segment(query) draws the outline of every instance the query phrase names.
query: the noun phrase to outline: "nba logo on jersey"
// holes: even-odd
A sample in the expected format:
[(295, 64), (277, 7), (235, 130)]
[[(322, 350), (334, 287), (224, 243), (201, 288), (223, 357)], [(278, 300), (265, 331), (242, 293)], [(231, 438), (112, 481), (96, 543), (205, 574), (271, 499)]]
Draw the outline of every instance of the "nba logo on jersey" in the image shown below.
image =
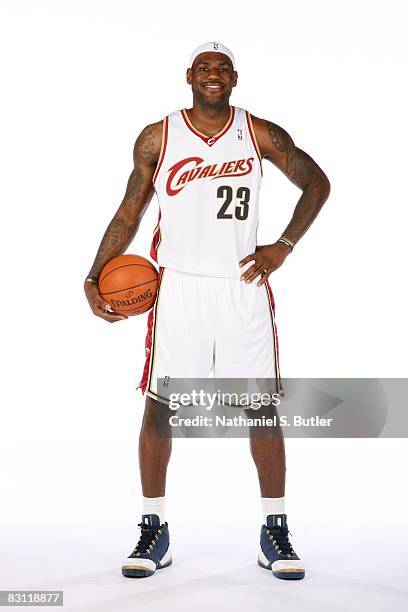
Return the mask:
[(219, 46), (219, 43), (215, 42), (213, 42), (213, 47), (215, 51), (217, 51)]
[(239, 128), (237, 129), (238, 139), (238, 140), (242, 140), (243, 136), (242, 135), (242, 130), (243, 129)]

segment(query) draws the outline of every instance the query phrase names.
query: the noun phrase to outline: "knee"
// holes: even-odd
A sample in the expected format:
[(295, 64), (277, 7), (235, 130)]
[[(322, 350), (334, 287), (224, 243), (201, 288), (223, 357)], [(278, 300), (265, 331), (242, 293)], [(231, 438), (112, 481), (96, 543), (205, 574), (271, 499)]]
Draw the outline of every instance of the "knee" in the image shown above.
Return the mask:
[(170, 429), (169, 420), (169, 410), (167, 406), (147, 396), (146, 399), (142, 429), (148, 429), (158, 434), (165, 435), (167, 437)]

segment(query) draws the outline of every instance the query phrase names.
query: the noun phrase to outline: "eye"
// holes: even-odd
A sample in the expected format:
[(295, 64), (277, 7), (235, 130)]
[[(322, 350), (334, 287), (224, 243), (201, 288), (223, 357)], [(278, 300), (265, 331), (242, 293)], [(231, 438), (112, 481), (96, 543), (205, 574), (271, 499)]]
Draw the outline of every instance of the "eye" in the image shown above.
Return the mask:
[(198, 71), (206, 71), (207, 69), (207, 67), (205, 66), (199, 66), (198, 69)]

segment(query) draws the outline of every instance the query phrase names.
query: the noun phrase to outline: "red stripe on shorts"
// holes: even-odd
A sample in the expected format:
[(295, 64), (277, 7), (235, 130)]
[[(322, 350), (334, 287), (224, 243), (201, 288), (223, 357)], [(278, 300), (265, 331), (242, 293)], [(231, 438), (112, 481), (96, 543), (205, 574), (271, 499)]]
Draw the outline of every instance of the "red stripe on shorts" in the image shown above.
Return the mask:
[(159, 272), (158, 287), (155, 305), (150, 311), (148, 316), (147, 325), (147, 330), (145, 342), (145, 350), (146, 356), (145, 363), (141, 380), (137, 388), (141, 388), (143, 395), (145, 392), (148, 384), (150, 365), (152, 355), (153, 335), (154, 320), (155, 320), (158, 295), (160, 287), (160, 284), (163, 272), (163, 268), (159, 268)]
[(284, 397), (284, 392), (281, 380), (280, 372), (279, 359), (279, 344), (278, 337), (277, 328), (275, 320), (275, 303), (273, 293), (270, 285), (268, 279), (265, 284), (270, 305), (272, 317), (272, 322), (274, 339), (275, 353), (275, 369), (276, 379), (278, 391)]

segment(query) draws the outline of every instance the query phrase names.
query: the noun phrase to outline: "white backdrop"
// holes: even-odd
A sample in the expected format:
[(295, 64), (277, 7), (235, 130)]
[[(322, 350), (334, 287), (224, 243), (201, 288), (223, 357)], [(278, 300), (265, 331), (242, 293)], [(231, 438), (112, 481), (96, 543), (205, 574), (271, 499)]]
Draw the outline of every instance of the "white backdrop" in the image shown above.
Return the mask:
[[(282, 268), (273, 275), (283, 376), (407, 377), (407, 302), (404, 243), (407, 220), (405, 167), (407, 131), (406, 46), (406, 5), (404, 1), (270, 1), (144, 2), (0, 0), (1, 103), (2, 307), (3, 362), (1, 443), (4, 538), (6, 554), (1, 588), (48, 585), (66, 590), (73, 606), (117, 611), (133, 603), (127, 597), (154, 589), (156, 600), (141, 599), (149, 610), (160, 604), (160, 585), (179, 585), (171, 595), (175, 610), (190, 605), (186, 594), (204, 591), (203, 609), (220, 596), (223, 605), (264, 606), (272, 587), (280, 605), (308, 609), (310, 604), (336, 610), (391, 605), (398, 609), (406, 560), (392, 548), (380, 543), (394, 524), (406, 543), (404, 492), (399, 489), (407, 442), (382, 440), (288, 441), (288, 506), (295, 543), (308, 562), (310, 580), (295, 586), (265, 580), (253, 566), (260, 515), (255, 471), (243, 449), (248, 441), (176, 441), (169, 477), (169, 519), (177, 534), (182, 561), (154, 583), (123, 582), (117, 567), (134, 544), (141, 497), (137, 471), (137, 441), (144, 401), (136, 388), (144, 363), (146, 314), (111, 326), (91, 315), (81, 288), (105, 229), (122, 198), (131, 167), (134, 140), (145, 125), (192, 101), (184, 76), (191, 50), (203, 41), (220, 39), (236, 53), (239, 81), (231, 102), (282, 125), (328, 174), (333, 192), (315, 223)], [(258, 240), (263, 244), (276, 240), (287, 223), (300, 192), (265, 161)], [(157, 215), (157, 201), (153, 200), (129, 251), (147, 256)], [(199, 561), (189, 546), (194, 533), (204, 549)], [(30, 560), (31, 572), (21, 572), (21, 556)], [(383, 561), (384, 551), (396, 564)], [(356, 540), (365, 552), (356, 553)]]

